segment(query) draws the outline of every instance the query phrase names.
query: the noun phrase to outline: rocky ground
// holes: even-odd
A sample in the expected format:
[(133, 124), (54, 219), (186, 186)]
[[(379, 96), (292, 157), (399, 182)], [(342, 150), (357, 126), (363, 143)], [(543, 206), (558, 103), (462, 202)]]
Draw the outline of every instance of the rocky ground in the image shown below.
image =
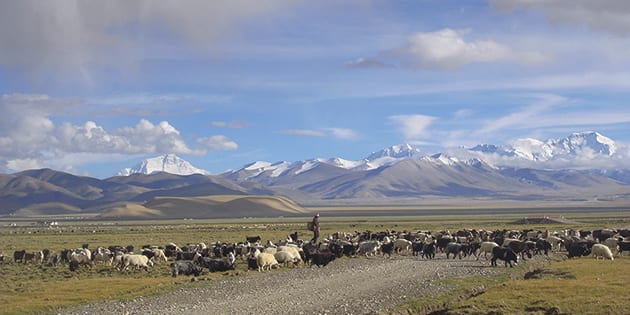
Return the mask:
[(139, 298), (129, 301), (118, 301), (95, 304), (61, 310), (58, 314), (372, 314), (384, 312), (408, 298), (436, 294), (445, 292), (450, 289), (438, 281), (443, 278), (477, 275), (488, 275), (498, 272), (504, 268), (501, 263), (498, 267), (490, 267), (490, 263), (482, 258), (478, 261), (471, 258), (459, 260), (437, 257), (433, 260), (425, 260), (411, 256), (396, 256), (390, 259), (379, 257), (343, 259), (337, 260), (322, 268), (315, 267), (285, 268), (262, 273), (253, 270), (254, 275), (229, 277), (219, 281), (209, 282), (207, 286), (182, 289), (164, 295)]

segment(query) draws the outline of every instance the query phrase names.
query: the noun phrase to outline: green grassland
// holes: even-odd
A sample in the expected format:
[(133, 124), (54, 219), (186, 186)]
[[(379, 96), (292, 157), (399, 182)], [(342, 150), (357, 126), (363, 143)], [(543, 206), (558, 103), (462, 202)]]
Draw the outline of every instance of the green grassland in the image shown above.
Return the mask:
[(558, 313), (567, 314), (627, 314), (630, 310), (630, 286), (630, 257), (625, 256), (611, 261), (596, 260), (590, 257), (585, 257), (578, 259), (564, 260), (531, 270), (523, 278), (508, 280), (492, 287), (485, 293), (459, 303), (449, 308), (449, 314), (486, 314), (492, 311), (496, 313), (511, 314), (527, 313), (538, 314)]
[[(42, 220), (12, 218), (0, 220), (0, 253), (6, 255), (8, 262), (0, 263), (0, 305), (0, 314), (27, 314), (53, 312), (60, 307), (108, 300), (131, 299), (135, 297), (164, 293), (185, 286), (211, 285), (217, 278), (250, 276), (242, 262), (235, 271), (212, 274), (204, 273), (196, 283), (186, 277), (172, 278), (167, 263), (162, 263), (150, 270), (120, 272), (112, 267), (100, 265), (82, 268), (77, 272), (70, 272), (65, 264), (55, 267), (43, 265), (12, 263), (12, 255), (15, 250), (35, 251), (46, 248), (55, 251), (78, 247), (87, 242), (91, 248), (113, 245), (134, 245), (137, 249), (146, 244), (164, 245), (172, 241), (180, 246), (189, 243), (239, 242), (245, 240), (245, 236), (261, 236), (262, 240), (280, 240), (297, 231), (302, 239), (309, 239), (311, 235), (306, 229), (306, 223), (311, 217), (257, 218), (197, 220), (113, 221), (59, 221), (59, 227), (47, 227), (37, 224)], [(575, 313), (588, 313), (597, 309), (579, 302), (588, 297), (594, 301), (593, 291), (601, 292), (597, 297), (602, 305), (607, 305), (612, 309), (630, 309), (630, 302), (619, 297), (630, 296), (627, 288), (630, 258), (624, 257), (613, 262), (585, 258), (566, 261), (561, 259), (541, 266), (525, 264), (498, 276), (479, 279), (446, 279), (453, 288), (450, 295), (428, 301), (411, 300), (399, 309), (403, 313), (420, 313), (446, 306), (455, 313), (485, 314), (495, 310), (506, 314), (536, 312), (556, 307), (562, 312)], [(515, 215), (467, 215), (451, 216), (427, 215), (390, 217), (384, 216), (334, 217), (322, 213), (322, 236), (336, 232), (395, 230), (393, 231), (431, 231), (467, 229), (550, 229), (620, 227), (629, 225), (627, 212), (578, 213), (570, 218), (581, 223), (569, 226), (560, 224), (534, 225), (517, 225), (510, 223), (523, 216)], [(534, 272), (540, 279), (521, 280), (526, 272)], [(603, 292), (615, 292), (607, 296)], [(450, 301), (462, 300), (457, 304)]]
[(556, 254), (549, 260), (541, 261), (530, 261), (513, 268), (506, 268), (505, 272), (491, 277), (478, 277), (450, 278), (442, 280), (452, 289), (448, 294), (430, 298), (418, 297), (410, 299), (389, 312), (395, 314), (432, 314), (436, 315), (467, 314), (627, 314), (630, 307), (630, 289), (627, 284), (630, 283), (630, 256), (616, 257), (614, 261), (596, 259), (589, 257), (566, 259), (564, 255)]

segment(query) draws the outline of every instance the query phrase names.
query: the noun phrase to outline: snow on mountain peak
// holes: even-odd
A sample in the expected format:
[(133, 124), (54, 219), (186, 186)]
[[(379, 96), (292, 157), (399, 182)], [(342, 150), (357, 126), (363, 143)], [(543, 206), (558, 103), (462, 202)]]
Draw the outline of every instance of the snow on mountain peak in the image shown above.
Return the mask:
[(616, 151), (616, 146), (614, 141), (609, 138), (602, 135), (593, 131), (589, 131), (585, 132), (574, 133), (566, 139), (562, 139), (561, 142), (566, 145), (571, 147), (574, 150), (579, 149), (583, 149), (587, 148), (591, 150), (596, 153), (607, 155), (613, 155)]
[(452, 166), (461, 162), (460, 160), (454, 157), (451, 157), (446, 155), (442, 153), (438, 153), (430, 156), (424, 157), (422, 158), (426, 161), (429, 161), (440, 164)]
[(256, 161), (245, 166), (244, 169), (247, 170), (263, 170), (271, 166), (271, 163), (270, 162), (262, 161)]
[(125, 168), (117, 173), (117, 176), (128, 176), (134, 174), (151, 174), (159, 172), (164, 172), (172, 174), (181, 175), (202, 174), (206, 175), (210, 172), (195, 167), (187, 161), (182, 159), (174, 154), (168, 154), (146, 159), (131, 168)]
[(264, 173), (269, 177), (294, 176), (317, 168), (322, 165), (328, 165), (354, 171), (367, 171), (390, 166), (407, 159), (418, 159), (442, 165), (455, 166), (466, 165), (476, 167), (485, 167), (524, 166), (531, 167), (536, 165), (553, 168), (564, 167), (576, 167), (600, 157), (613, 156), (617, 149), (614, 141), (596, 132), (575, 132), (568, 137), (559, 139), (541, 140), (530, 138), (521, 138), (504, 145), (482, 144), (469, 149), (450, 151), (449, 156), (442, 153), (424, 156), (421, 155), (420, 151), (409, 144), (399, 144), (371, 153), (367, 158), (360, 160), (347, 160), (338, 157), (328, 158), (318, 158), (293, 162), (282, 161), (271, 164), (267, 162), (259, 161), (249, 164), (234, 173), (245, 171), (244, 178), (253, 178)]
[(571, 160), (578, 157), (585, 158), (591, 158), (595, 155), (611, 156), (615, 154), (617, 148), (614, 141), (596, 132), (590, 131), (584, 132), (576, 132), (565, 138), (555, 139), (551, 139), (544, 141), (531, 138), (516, 139), (506, 146), (484, 145), (479, 145), (470, 149), (470, 151), (483, 154), (496, 154), (503, 157), (514, 157), (529, 161), (542, 162), (560, 160)]
[(366, 160), (361, 160), (355, 161), (343, 159), (344, 158), (334, 157), (336, 158), (321, 159), (317, 159), (319, 162), (338, 167), (346, 169), (353, 169), (361, 166), (365, 164)]
[(387, 157), (399, 159), (402, 158), (411, 158), (415, 156), (419, 155), (420, 151), (419, 149), (415, 148), (409, 144), (405, 143), (406, 144), (395, 145), (372, 153), (365, 159), (368, 161), (372, 161), (380, 158)]

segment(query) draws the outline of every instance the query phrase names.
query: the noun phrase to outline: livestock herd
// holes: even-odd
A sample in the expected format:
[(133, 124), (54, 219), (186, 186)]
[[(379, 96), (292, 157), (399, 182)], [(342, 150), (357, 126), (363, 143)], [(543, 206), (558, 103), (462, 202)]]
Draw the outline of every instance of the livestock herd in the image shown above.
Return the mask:
[[(452, 233), (448, 231), (431, 232), (427, 231), (407, 232), (386, 231), (378, 232), (336, 232), (316, 243), (300, 239), (297, 232), (290, 234), (286, 239), (275, 242), (269, 240), (265, 242), (258, 236), (246, 236), (242, 242), (233, 243), (217, 242), (207, 245), (203, 243), (191, 243), (181, 247), (173, 243), (163, 246), (143, 245), (137, 254), (133, 245), (124, 247), (116, 245), (89, 249), (89, 244), (83, 244), (80, 248), (64, 250), (54, 253), (47, 249), (36, 251), (19, 250), (13, 253), (13, 263), (29, 263), (55, 266), (65, 263), (71, 271), (96, 264), (108, 265), (121, 271), (132, 269), (142, 269), (149, 271), (158, 264), (168, 265), (173, 277), (184, 275), (198, 276), (206, 269), (210, 272), (221, 272), (236, 269), (237, 258), (251, 270), (265, 271), (280, 267), (305, 265), (322, 267), (341, 257), (409, 255), (424, 259), (434, 259), (438, 253), (448, 259), (461, 259), (467, 257), (478, 260), (483, 255), (486, 260), (490, 254), (491, 265), (496, 266), (496, 261), (500, 260), (511, 267), (520, 259), (524, 260), (535, 255), (548, 255), (552, 251), (566, 251), (568, 258), (592, 255), (596, 258), (614, 260), (614, 256), (630, 250), (630, 229), (573, 230), (545, 231), (527, 229), (523, 230), (475, 230), (464, 229)], [(0, 254), (0, 262), (10, 262), (10, 258)]]

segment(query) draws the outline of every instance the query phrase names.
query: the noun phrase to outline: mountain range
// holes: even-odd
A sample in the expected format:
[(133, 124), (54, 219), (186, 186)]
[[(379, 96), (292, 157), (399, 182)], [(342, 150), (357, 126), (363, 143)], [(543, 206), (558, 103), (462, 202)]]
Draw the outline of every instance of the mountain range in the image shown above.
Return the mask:
[[(619, 168), (586, 168), (578, 162), (587, 160), (601, 162), (619, 160), (620, 145), (596, 132), (573, 133), (568, 138), (543, 141), (532, 139), (522, 139), (505, 146), (483, 145), (455, 150), (456, 155), (444, 153), (425, 155), (409, 144), (397, 145), (367, 155), (365, 159), (352, 161), (339, 158), (320, 158), (291, 162), (253, 162), (239, 169), (211, 175), (174, 155), (167, 155), (143, 161), (134, 167), (121, 171), (118, 176), (102, 179), (74, 175), (49, 169), (31, 170), (13, 174), (0, 174), (0, 215), (89, 214), (110, 217), (212, 217), (297, 215), (307, 212), (299, 205), (409, 205), (450, 203), (458, 201), (467, 204), (483, 201), (592, 203), (627, 202), (630, 197), (630, 170)], [(577, 167), (556, 169), (547, 167), (559, 162), (568, 163)], [(216, 196), (234, 196), (230, 198), (220, 198)]]
[(115, 176), (128, 176), (134, 174), (147, 174), (149, 175), (155, 173), (163, 172), (180, 175), (203, 174), (210, 174), (209, 172), (195, 167), (188, 162), (173, 154), (169, 154), (147, 159), (146, 159), (132, 167), (121, 169)]

